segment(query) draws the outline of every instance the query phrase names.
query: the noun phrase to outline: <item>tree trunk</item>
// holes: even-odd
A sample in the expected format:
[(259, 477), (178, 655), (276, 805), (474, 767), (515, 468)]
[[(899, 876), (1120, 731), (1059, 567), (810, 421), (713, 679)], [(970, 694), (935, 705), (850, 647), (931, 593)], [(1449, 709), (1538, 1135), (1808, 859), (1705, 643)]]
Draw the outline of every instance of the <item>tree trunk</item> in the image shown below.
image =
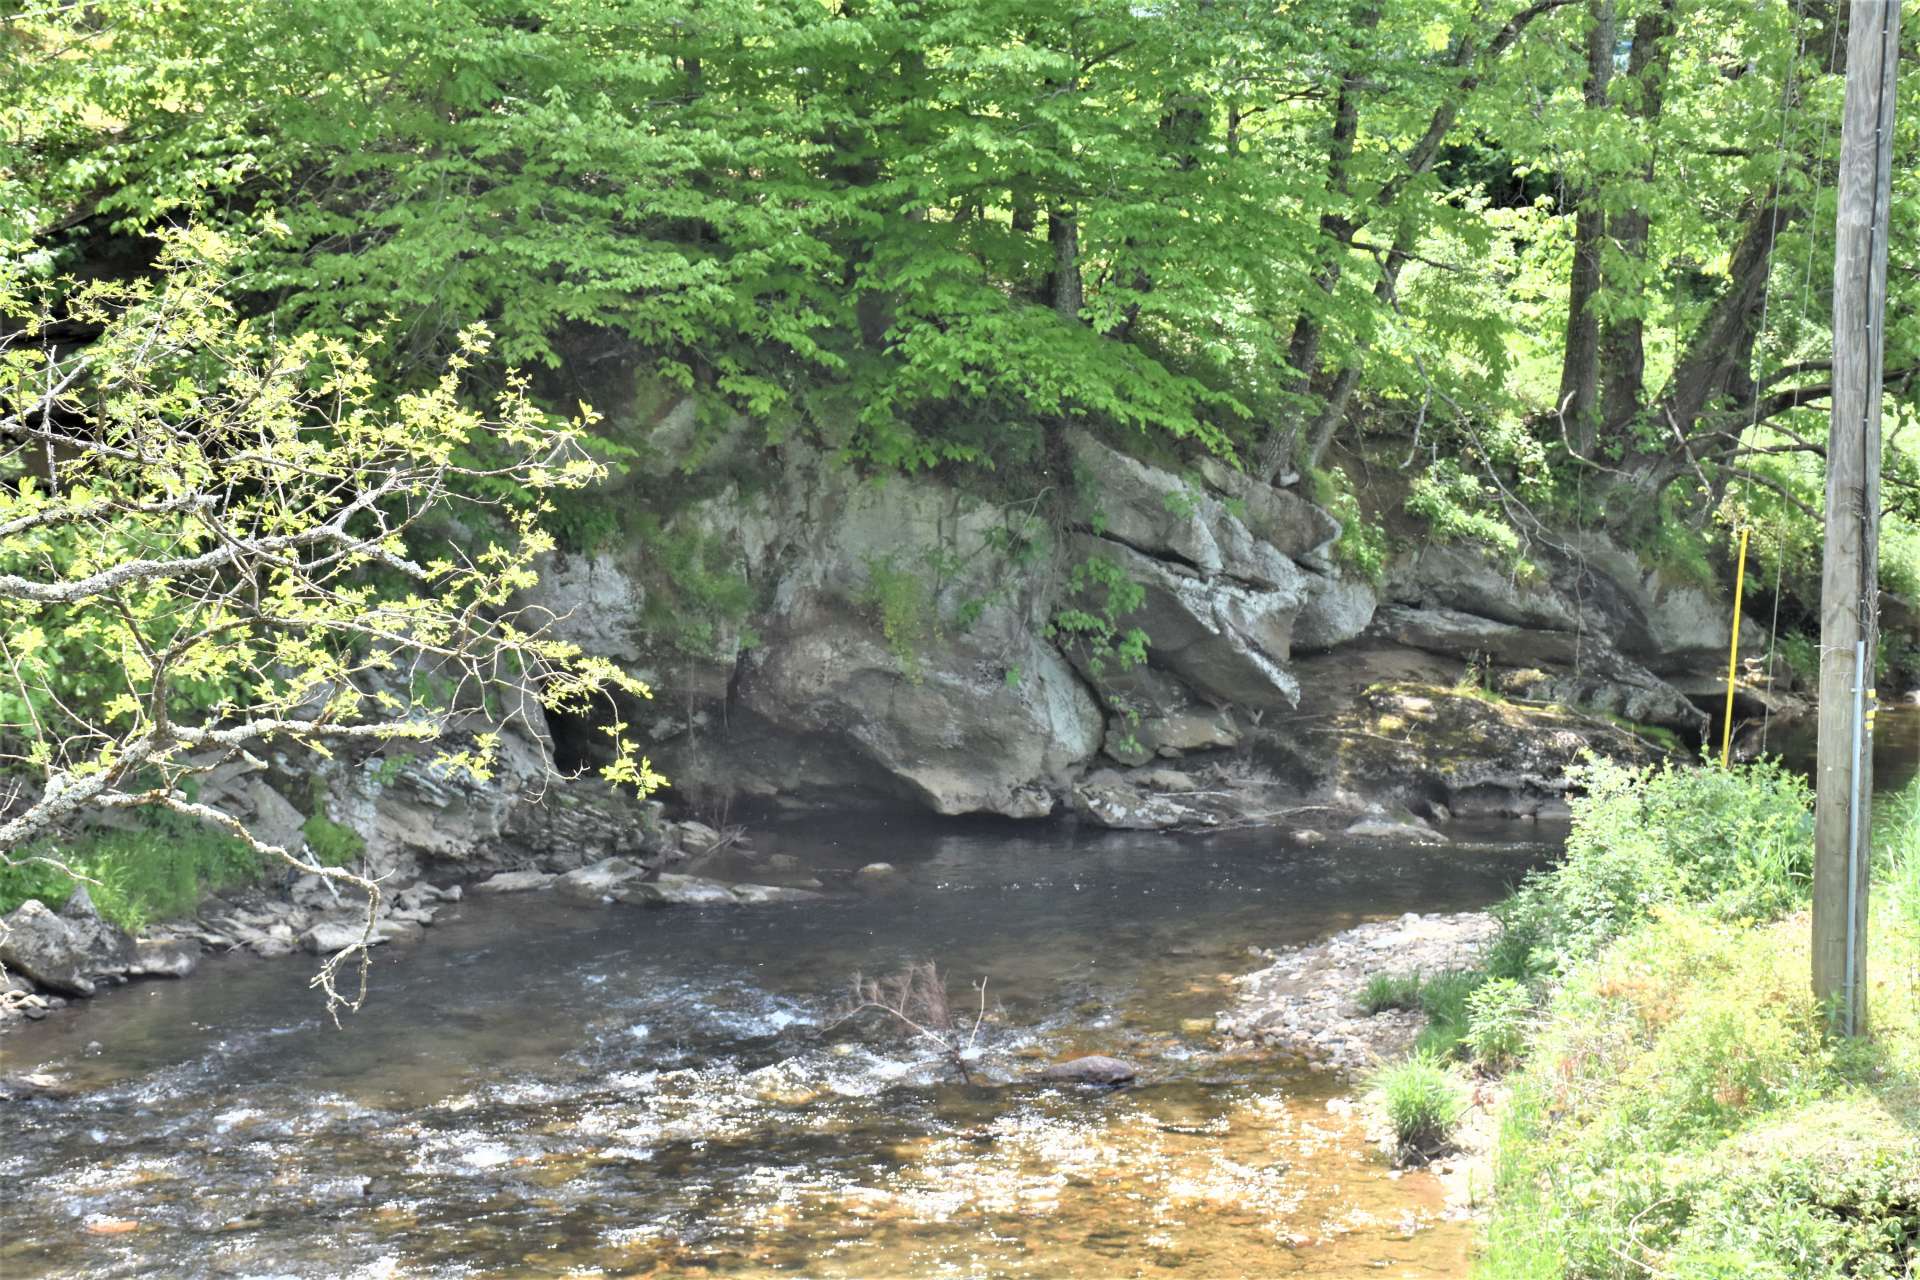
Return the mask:
[[(1617, 438), (1640, 412), (1645, 390), (1644, 321), (1636, 307), (1627, 307), (1603, 328), (1600, 360), (1602, 379), (1600, 418), (1605, 438)], [(1634, 93), (1622, 106), (1628, 117), (1647, 122), (1658, 118), (1662, 108), (1664, 85), (1669, 61), (1672, 5), (1670, 0), (1659, 9), (1642, 15), (1635, 23), (1627, 73)], [(1608, 225), (1619, 278), (1607, 282), (1612, 292), (1639, 298), (1649, 286), (1645, 262), (1651, 223), (1642, 202), (1636, 195), (1625, 209), (1612, 215)], [(1639, 178), (1649, 188), (1655, 178), (1651, 157)]]
[(1078, 323), (1084, 303), (1077, 220), (1070, 208), (1057, 204), (1048, 211), (1048, 238), (1053, 250), (1053, 263), (1050, 281), (1050, 298), (1052, 307), (1061, 318)]
[[(1576, 215), (1574, 250), (1569, 285), (1568, 315), (1558, 404), (1572, 450), (1581, 457), (1591, 457), (1597, 440), (1600, 366), (1600, 318), (1597, 305), (1602, 281), (1602, 254), (1606, 233), (1601, 178), (1590, 174), (1584, 186), (1575, 193)], [(1615, 21), (1613, 0), (1590, 0), (1586, 42), (1587, 68), (1583, 99), (1588, 112), (1604, 112), (1608, 105), (1608, 87), (1612, 77)]]

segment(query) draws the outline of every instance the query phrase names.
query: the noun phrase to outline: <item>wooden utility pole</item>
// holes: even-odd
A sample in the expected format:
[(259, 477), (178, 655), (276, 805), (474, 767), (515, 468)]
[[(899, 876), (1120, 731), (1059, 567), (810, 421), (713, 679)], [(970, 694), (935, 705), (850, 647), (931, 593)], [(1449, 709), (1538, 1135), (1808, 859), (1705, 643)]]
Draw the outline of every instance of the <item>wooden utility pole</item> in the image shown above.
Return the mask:
[(1866, 1031), (1865, 983), (1871, 740), (1867, 711), (1871, 707), (1877, 591), (1881, 408), (1891, 164), (1900, 0), (1854, 0), (1847, 6), (1849, 23), (1835, 258), (1833, 392), (1827, 466), (1819, 703), (1812, 968), (1814, 995), (1829, 1002), (1835, 1030), (1851, 1035)]

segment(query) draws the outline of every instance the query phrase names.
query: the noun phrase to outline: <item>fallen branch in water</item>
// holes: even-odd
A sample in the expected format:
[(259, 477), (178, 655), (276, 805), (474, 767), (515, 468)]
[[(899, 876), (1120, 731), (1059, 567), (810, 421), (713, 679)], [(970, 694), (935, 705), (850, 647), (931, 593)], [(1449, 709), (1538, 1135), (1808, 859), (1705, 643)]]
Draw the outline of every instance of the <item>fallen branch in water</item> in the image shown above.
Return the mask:
[(890, 977), (869, 979), (856, 972), (852, 979), (850, 999), (832, 1025), (837, 1026), (871, 1012), (880, 1013), (917, 1038), (932, 1042), (958, 1073), (963, 1083), (972, 1084), (966, 1058), (973, 1053), (986, 1015), (986, 976), (972, 985), (978, 995), (978, 1006), (962, 1040), (962, 1026), (950, 1006), (945, 979), (932, 961), (908, 965)]

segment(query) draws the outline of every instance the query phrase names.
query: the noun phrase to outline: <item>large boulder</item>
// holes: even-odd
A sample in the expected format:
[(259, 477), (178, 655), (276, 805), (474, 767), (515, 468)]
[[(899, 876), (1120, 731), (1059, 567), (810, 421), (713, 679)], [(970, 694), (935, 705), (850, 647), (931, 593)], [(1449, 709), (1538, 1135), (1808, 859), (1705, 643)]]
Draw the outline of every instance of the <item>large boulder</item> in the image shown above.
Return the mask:
[(84, 941), (75, 935), (70, 923), (38, 901), (29, 899), (0, 922), (0, 967), (24, 975), (44, 988), (68, 995), (91, 996), (97, 989), (88, 972), (90, 960)]
[(1068, 441), (1076, 472), (1076, 490), (1083, 504), (1092, 508), (1088, 521), (1097, 533), (1152, 556), (1181, 562), (1208, 576), (1221, 575), (1258, 586), (1273, 587), (1297, 581), (1298, 572), (1286, 553), (1261, 536), (1204, 486), (1111, 448), (1084, 431), (1069, 432)]
[(71, 939), (82, 955), (83, 971), (93, 978), (122, 976), (126, 974), (136, 955), (135, 941), (123, 930), (104, 919), (96, 909), (86, 885), (79, 884), (58, 913), (68, 928)]
[(1292, 649), (1295, 653), (1322, 652), (1344, 645), (1363, 634), (1373, 620), (1378, 604), (1378, 596), (1372, 585), (1359, 578), (1336, 572), (1311, 574), (1308, 578), (1305, 599), (1295, 621), (1292, 636)]
[(1287, 667), (1291, 652), (1293, 625), (1305, 596), (1305, 575), (1295, 568), (1286, 584), (1258, 589), (1181, 570), (1109, 540), (1079, 534), (1070, 545), (1075, 557), (1105, 559), (1145, 592), (1142, 606), (1119, 620), (1122, 627), (1137, 626), (1148, 635), (1148, 662), (1211, 701), (1261, 709), (1296, 706), (1300, 689)]
[(806, 802), (910, 804), (944, 814), (989, 813), (1013, 817), (1042, 817), (1101, 742), (1103, 722), (1098, 706), (1059, 653), (1039, 637), (1048, 606), (1034, 578), (1016, 572), (1002, 548), (1007, 516), (999, 507), (926, 483), (871, 484), (824, 460), (807, 461), (796, 458), (783, 526), (791, 532), (757, 646), (738, 664), (725, 723), (662, 749), (662, 763), (670, 774), (678, 761), (753, 796)]
[(1573, 632), (1583, 623), (1577, 607), (1560, 593), (1549, 579), (1537, 572), (1526, 575), (1498, 564), (1483, 549), (1468, 544), (1428, 543), (1397, 559), (1389, 570), (1385, 593), (1392, 602), (1429, 609), (1447, 609), (1525, 628)]

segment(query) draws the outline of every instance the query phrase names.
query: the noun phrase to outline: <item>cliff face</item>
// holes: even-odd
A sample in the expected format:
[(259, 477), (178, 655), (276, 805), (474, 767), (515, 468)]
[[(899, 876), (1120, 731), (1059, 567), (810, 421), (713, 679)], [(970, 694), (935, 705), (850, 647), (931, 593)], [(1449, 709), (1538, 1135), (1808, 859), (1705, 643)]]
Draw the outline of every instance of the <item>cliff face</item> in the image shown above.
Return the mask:
[[(1635, 758), (1649, 754), (1646, 726), (1697, 744), (1725, 687), (1727, 604), (1710, 592), (1669, 583), (1596, 535), (1539, 540), (1524, 580), (1469, 546), (1426, 544), (1400, 552), (1378, 584), (1356, 577), (1333, 558), (1340, 523), (1291, 488), (1268, 486), (1214, 464), (1183, 475), (1074, 432), (1053, 472), (1025, 478), (1044, 501), (1001, 503), (923, 477), (868, 481), (805, 445), (781, 444), (773, 487), (728, 487), (677, 512), (667, 532), (697, 539), (751, 585), (753, 604), (695, 657), (659, 643), (660, 605), (648, 609), (648, 548), (635, 543), (554, 558), (531, 602), (553, 611), (560, 633), (623, 662), (655, 686), (655, 700), (630, 714), (680, 795), (794, 808), (906, 808), (1031, 819), (1068, 811), (1116, 826), (1209, 825), (1395, 802), (1433, 811), (1533, 813), (1556, 803), (1562, 768), (1587, 748)], [(593, 725), (557, 725), (557, 750), (592, 755)], [(1147, 639), (1145, 663), (1129, 666), (1111, 649), (1136, 627)], [(1763, 655), (1766, 636), (1747, 623), (1742, 652)], [(1766, 695), (1742, 690), (1742, 711)]]

